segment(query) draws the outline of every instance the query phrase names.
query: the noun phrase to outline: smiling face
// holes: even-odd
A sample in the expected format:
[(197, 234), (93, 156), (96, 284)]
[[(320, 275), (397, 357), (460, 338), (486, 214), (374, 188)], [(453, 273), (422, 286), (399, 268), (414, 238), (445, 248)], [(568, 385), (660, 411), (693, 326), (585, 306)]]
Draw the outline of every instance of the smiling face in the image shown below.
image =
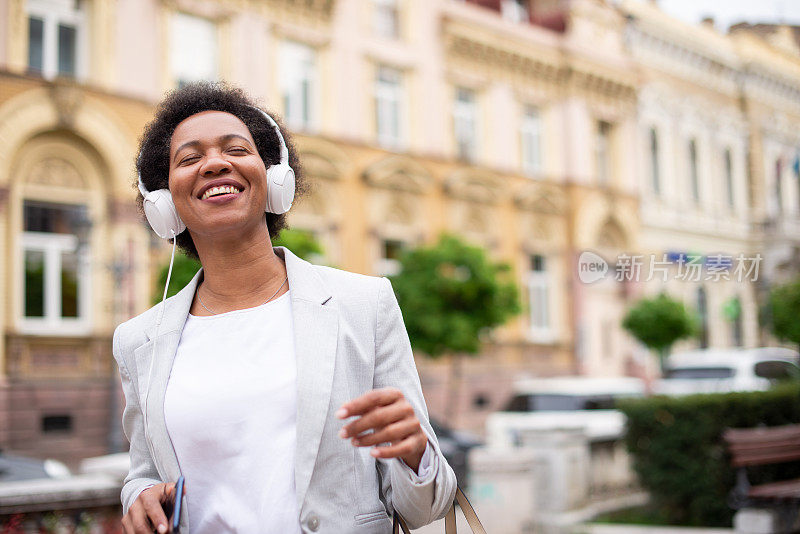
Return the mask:
[(260, 225), (266, 226), (264, 213), (267, 195), (266, 168), (248, 128), (239, 118), (232, 114), (219, 111), (205, 111), (186, 118), (175, 129), (171, 139), (170, 150), (169, 186), (177, 211), (189, 230), (194, 240), (234, 235), (253, 230)]

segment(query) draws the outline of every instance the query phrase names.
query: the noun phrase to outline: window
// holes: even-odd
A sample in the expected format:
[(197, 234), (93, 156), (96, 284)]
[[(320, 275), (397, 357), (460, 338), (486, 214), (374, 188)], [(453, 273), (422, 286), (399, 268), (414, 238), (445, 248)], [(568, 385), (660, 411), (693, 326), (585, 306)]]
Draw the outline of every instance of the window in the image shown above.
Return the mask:
[(405, 246), (403, 241), (387, 239), (380, 242), (380, 258), (376, 270), (378, 275), (385, 276), (390, 276), (398, 274), (402, 268), (399, 260)]
[(727, 198), (729, 207), (734, 208), (734, 188), (733, 177), (732, 158), (731, 151), (729, 148), (724, 151), (724, 161), (725, 175)]
[(374, 28), (377, 35), (386, 38), (394, 39), (399, 37), (400, 32), (398, 0), (374, 0)]
[(800, 378), (800, 369), (795, 365), (786, 361), (775, 360), (773, 361), (762, 361), (755, 364), (754, 373), (757, 377), (764, 378), (774, 381), (779, 381), (783, 380), (796, 379)]
[(529, 270), (527, 276), (527, 283), (529, 298), (529, 315), (531, 337), (538, 341), (550, 341), (553, 336), (551, 320), (552, 312), (550, 302), (551, 285), (546, 256), (535, 254), (530, 257)]
[(697, 203), (700, 199), (699, 186), (699, 180), (698, 161), (696, 140), (692, 139), (689, 143), (689, 163), (690, 183), (692, 199)]
[[(515, 395), (505, 406), (504, 411), (522, 412), (535, 411), (565, 411), (588, 410), (604, 410), (613, 409), (616, 404), (615, 394), (600, 394), (588, 395), (557, 393), (537, 393), (535, 394), (523, 394)], [(627, 395), (618, 395), (622, 398)]]
[(651, 176), (653, 192), (656, 196), (660, 194), (660, 167), (659, 148), (658, 135), (655, 128), (650, 128), (650, 156)]
[(308, 129), (312, 127), (316, 113), (315, 107), (316, 75), (316, 54), (313, 48), (303, 44), (292, 42), (284, 42), (280, 52), (280, 78), (285, 120), (291, 128)]
[(218, 79), (218, 58), (217, 29), (214, 21), (182, 13), (177, 13), (172, 18), (170, 32), (170, 58), (171, 72), (174, 80), (179, 87), (191, 82), (204, 80), (211, 81)]
[(85, 46), (82, 39), (85, 35), (85, 16), (82, 2), (73, 0), (28, 0), (28, 70), (49, 79), (59, 76), (76, 78), (83, 76), (83, 69)]
[(779, 215), (782, 211), (782, 186), (783, 164), (780, 158), (775, 161), (775, 165), (774, 188), (776, 210)]
[(611, 162), (610, 158), (612, 125), (608, 122), (604, 121), (598, 121), (597, 125), (596, 140), (596, 163), (598, 182), (602, 184), (606, 184), (610, 181), (611, 173)]
[(531, 176), (541, 174), (543, 165), (542, 158), (542, 121), (538, 109), (531, 106), (526, 106), (523, 116), (521, 128), (522, 166), (524, 174)]
[(457, 158), (467, 161), (474, 161), (476, 157), (477, 147), (477, 105), (475, 92), (469, 89), (458, 87), (456, 90), (453, 114), (454, 118), (454, 129), (456, 144)]
[(722, 379), (735, 377), (735, 369), (727, 367), (688, 367), (686, 368), (672, 368), (667, 370), (665, 374), (665, 378), (670, 379)]
[(79, 224), (86, 216), (84, 206), (45, 203), (25, 200), (23, 205), (24, 229), (21, 240), (23, 269), (23, 325), (35, 329), (43, 329), (49, 333), (59, 327), (84, 326), (88, 313), (88, 269), (81, 260), (81, 255), (87, 253), (85, 249), (79, 250), (77, 233)]
[(377, 137), (379, 144), (389, 148), (399, 148), (401, 141), (402, 76), (399, 70), (383, 66), (379, 66), (377, 73), (375, 91)]
[(73, 427), (72, 422), (72, 417), (69, 415), (50, 415), (41, 417), (41, 429), (43, 433), (58, 432), (71, 432)]
[(699, 287), (696, 294), (697, 312), (700, 322), (698, 336), (700, 348), (707, 348), (709, 343), (708, 322), (708, 311), (706, 291), (703, 287)]
[(501, 13), (504, 18), (513, 22), (518, 23), (529, 22), (529, 15), (527, 5), (527, 0), (502, 0), (501, 6)]

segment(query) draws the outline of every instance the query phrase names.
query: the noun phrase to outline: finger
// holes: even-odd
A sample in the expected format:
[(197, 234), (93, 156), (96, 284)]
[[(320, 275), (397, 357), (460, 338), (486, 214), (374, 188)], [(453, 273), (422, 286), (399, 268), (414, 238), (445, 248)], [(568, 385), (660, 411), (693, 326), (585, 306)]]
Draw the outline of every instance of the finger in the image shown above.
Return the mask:
[(414, 418), (414, 413), (413, 408), (406, 402), (397, 402), (393, 404), (375, 409), (363, 416), (358, 418), (342, 428), (340, 432), (340, 437), (355, 437), (367, 431), (372, 430), (377, 431), (388, 425), (406, 418)]
[(169, 485), (163, 484), (159, 491), (151, 493), (142, 501), (145, 509), (146, 514), (152, 524), (154, 529), (161, 534), (168, 532), (168, 521), (161, 503), (169, 502), (166, 487)]
[(124, 515), (121, 521), (123, 529), (124, 534), (134, 534), (134, 528), (130, 517), (130, 513)]
[(141, 534), (152, 533), (153, 530), (148, 519), (143, 502), (143, 495), (147, 490), (144, 491), (134, 502), (131, 506), (127, 515), (126, 516), (129, 527), (132, 534)]
[(340, 419), (365, 414), (376, 407), (390, 404), (403, 396), (402, 392), (395, 388), (383, 388), (369, 391), (357, 398), (344, 403), (340, 409), (334, 414)]
[(386, 446), (373, 448), (370, 452), (371, 455), (377, 458), (392, 458), (404, 456), (407, 456), (419, 450), (421, 443), (420, 438), (415, 434), (403, 440), (398, 443)]
[(376, 432), (352, 439), (352, 445), (362, 447), (376, 445), (383, 443), (397, 443), (408, 437), (418, 432), (422, 432), (419, 423), (416, 419), (405, 419), (387, 426), (381, 430)]

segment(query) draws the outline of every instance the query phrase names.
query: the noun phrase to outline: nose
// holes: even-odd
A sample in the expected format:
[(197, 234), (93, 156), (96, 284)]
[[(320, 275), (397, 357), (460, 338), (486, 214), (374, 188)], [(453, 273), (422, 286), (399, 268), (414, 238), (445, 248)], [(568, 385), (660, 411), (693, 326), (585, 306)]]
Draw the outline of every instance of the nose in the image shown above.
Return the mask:
[(204, 176), (212, 176), (222, 174), (226, 174), (231, 171), (231, 166), (229, 162), (219, 154), (215, 153), (209, 155), (200, 170), (201, 174)]

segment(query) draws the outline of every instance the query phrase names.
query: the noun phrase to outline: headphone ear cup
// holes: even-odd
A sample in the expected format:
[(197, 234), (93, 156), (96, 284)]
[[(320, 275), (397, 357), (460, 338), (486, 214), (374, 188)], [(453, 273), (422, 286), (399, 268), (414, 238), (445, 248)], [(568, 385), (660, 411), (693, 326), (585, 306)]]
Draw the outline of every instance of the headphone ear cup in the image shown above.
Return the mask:
[(265, 211), (269, 213), (280, 214), (288, 212), (292, 205), (295, 194), (295, 174), (292, 168), (286, 163), (281, 163), (270, 166), (267, 172), (268, 190), (267, 199), (267, 203)]
[(166, 239), (176, 236), (186, 229), (185, 225), (178, 215), (169, 190), (164, 189), (149, 192), (144, 197), (143, 206), (146, 218), (151, 227), (159, 237)]

